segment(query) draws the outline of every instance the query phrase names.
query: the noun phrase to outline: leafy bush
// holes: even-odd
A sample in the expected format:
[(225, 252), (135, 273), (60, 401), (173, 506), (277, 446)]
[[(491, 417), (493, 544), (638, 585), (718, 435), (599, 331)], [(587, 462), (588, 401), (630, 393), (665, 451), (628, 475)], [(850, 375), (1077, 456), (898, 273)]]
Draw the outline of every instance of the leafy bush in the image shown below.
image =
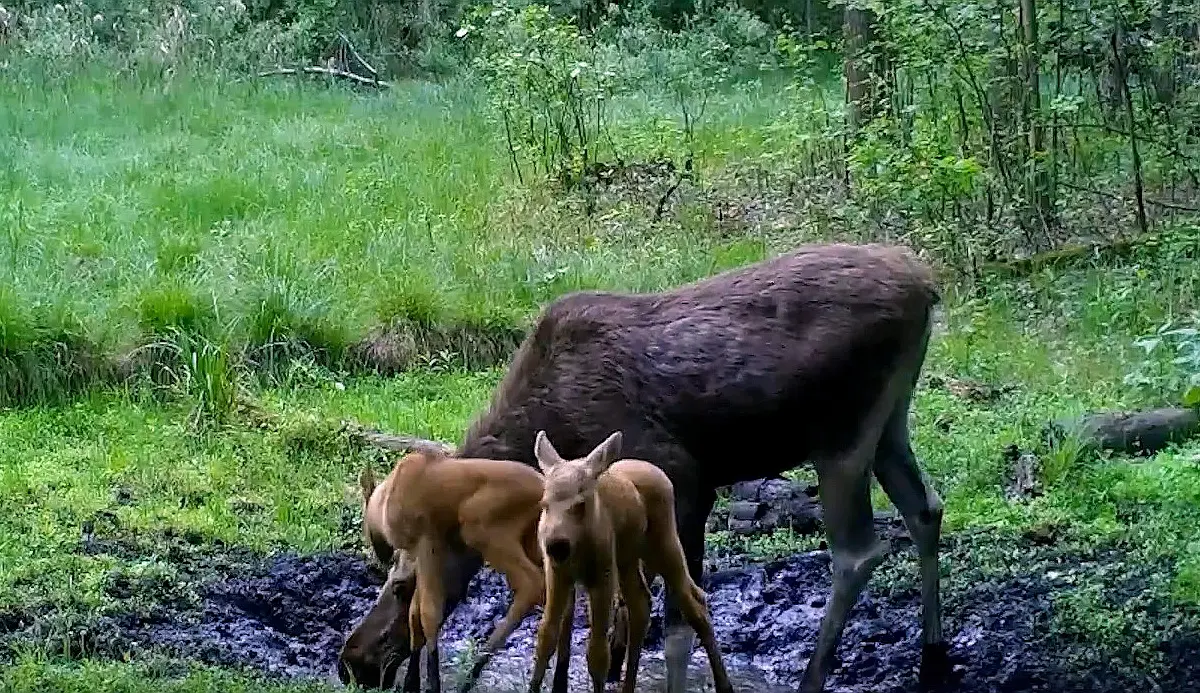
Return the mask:
[(504, 133), (511, 163), (519, 178), (546, 176), (567, 184), (577, 183), (586, 169), (599, 158), (609, 118), (609, 106), (617, 84), (617, 66), (603, 59), (608, 56), (578, 30), (571, 20), (554, 16), (546, 5), (531, 4), (518, 8), (503, 0), (493, 6), (477, 8), (457, 36), (478, 42), (474, 65), (485, 82)]
[(1187, 318), (1162, 323), (1153, 333), (1137, 339), (1135, 345), (1142, 349), (1144, 358), (1125, 378), (1125, 383), (1149, 393), (1159, 394), (1166, 392), (1178, 397), (1183, 406), (1200, 408), (1200, 316), (1193, 315)]

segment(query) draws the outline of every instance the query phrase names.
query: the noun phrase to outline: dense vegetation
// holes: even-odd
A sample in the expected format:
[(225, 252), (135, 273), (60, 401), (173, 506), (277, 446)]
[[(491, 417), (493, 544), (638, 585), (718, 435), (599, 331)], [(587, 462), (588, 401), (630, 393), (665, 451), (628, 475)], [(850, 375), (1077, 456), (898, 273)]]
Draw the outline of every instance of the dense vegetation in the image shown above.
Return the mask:
[[(980, 403), (927, 383), (918, 395), (916, 445), (947, 499), (949, 529), (993, 532), (999, 542), (1036, 530), (1069, 545), (1120, 546), (1130, 564), (1159, 566), (1133, 601), (1106, 598), (1106, 576), (1087, 577), (1060, 609), (1062, 632), (1142, 668), (1162, 661), (1153, 643), (1188, 624), (1200, 602), (1200, 447), (1182, 445), (1141, 463), (1057, 451), (1042, 459), (1037, 497), (1009, 499), (1004, 446), (1036, 447), (1045, 421), (1091, 409), (1200, 404), (1200, 4), (1183, 2), (950, 2), (931, 0), (714, 4), (674, 1), (464, 4), (461, 0), (196, 0), (184, 3), (70, 2), (0, 7), (0, 407), (0, 656), (19, 663), (0, 674), (0, 689), (142, 690), (139, 677), (179, 675), (154, 663), (112, 664), (72, 648), (71, 635), (116, 606), (105, 588), (115, 574), (168, 586), (180, 578), (150, 549), (138, 560), (80, 554), (80, 528), (105, 515), (148, 548), (172, 533), (261, 550), (357, 547), (353, 468), (335, 428), (344, 416), (394, 430), (457, 441), (541, 303), (574, 288), (662, 289), (818, 239), (898, 241), (917, 248), (940, 272), (947, 311), (927, 369), (942, 380), (982, 382), (1001, 394)], [(339, 31), (382, 73), (386, 89), (325, 77), (258, 76), (258, 71), (325, 63)], [(51, 614), (41, 641), (8, 648), (4, 626), (23, 613)], [(179, 689), (258, 685), (206, 670), (183, 678)], [(750, 547), (766, 554), (796, 547), (783, 535)], [(1166, 605), (1181, 618), (1155, 622), (1145, 605)], [(989, 569), (983, 558), (950, 582)]]

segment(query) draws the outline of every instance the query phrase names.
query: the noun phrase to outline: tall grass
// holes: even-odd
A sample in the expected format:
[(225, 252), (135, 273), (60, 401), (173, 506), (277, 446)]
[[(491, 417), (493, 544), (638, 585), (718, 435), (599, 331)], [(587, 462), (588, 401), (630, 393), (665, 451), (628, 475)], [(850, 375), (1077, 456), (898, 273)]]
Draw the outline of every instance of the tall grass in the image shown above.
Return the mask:
[[(381, 350), (408, 358), (447, 349), (463, 358), (482, 353), (478, 366), (504, 357), (539, 304), (569, 290), (599, 287), (649, 289), (672, 285), (763, 256), (761, 243), (724, 240), (702, 225), (649, 239), (610, 219), (586, 218), (560, 199), (516, 186), (478, 90), (471, 84), (404, 82), (381, 96), (318, 83), (267, 80), (228, 82), (184, 72), (165, 82), (84, 70), (49, 83), (13, 78), (0, 94), (0, 229), (0, 399), (6, 402), (37, 401), (123, 370), (121, 357), (174, 331), (202, 336), (269, 368), (305, 353), (335, 365)], [(722, 96), (732, 106), (698, 135), (700, 151), (715, 162), (755, 143), (744, 135), (768, 120), (771, 92), (749, 89)], [(653, 124), (671, 116), (669, 103), (626, 103), (619, 109), (630, 154), (653, 147)]]

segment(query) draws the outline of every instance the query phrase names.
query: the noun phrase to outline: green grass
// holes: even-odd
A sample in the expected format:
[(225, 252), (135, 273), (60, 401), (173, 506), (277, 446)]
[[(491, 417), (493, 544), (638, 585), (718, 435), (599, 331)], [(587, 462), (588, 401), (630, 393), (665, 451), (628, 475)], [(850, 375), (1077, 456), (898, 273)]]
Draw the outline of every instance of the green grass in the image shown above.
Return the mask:
[[(154, 537), (170, 531), (205, 542), (220, 541), (262, 551), (281, 546), (307, 551), (342, 546), (346, 537), (340, 524), (343, 508), (357, 508), (356, 457), (343, 458), (346, 449), (337, 436), (338, 416), (350, 416), (392, 430), (410, 431), (448, 440), (458, 436), (470, 414), (486, 400), (494, 375), (446, 375), (413, 375), (387, 381), (369, 381), (340, 394), (332, 385), (283, 398), (267, 394), (271, 415), (251, 417), (219, 432), (196, 433), (185, 408), (124, 395), (98, 393), (67, 408), (38, 408), (0, 413), (0, 495), (13, 510), (0, 519), (0, 610), (32, 601), (66, 599), (95, 606), (103, 599), (96, 588), (111, 559), (79, 555), (80, 528), (89, 521), (101, 523), (98, 532), (116, 527), (119, 534)], [(67, 594), (60, 587), (70, 582), (78, 588)]]
[[(315, 368), (289, 387), (254, 391), (254, 404), (224, 428), (196, 431), (186, 407), (128, 393), (100, 391), (69, 406), (0, 411), (0, 497), (8, 510), (0, 518), (0, 611), (46, 604), (83, 613), (103, 613), (109, 605), (102, 589), (112, 571), (169, 570), (165, 563), (137, 568), (123, 557), (85, 555), (78, 551), (83, 524), (93, 522), (97, 533), (133, 538), (147, 549), (181, 534), (202, 545), (216, 540), (261, 551), (282, 548), (302, 551), (358, 547), (357, 527), (344, 521), (357, 511), (356, 461), (336, 436), (338, 421), (347, 418), (384, 429), (458, 442), (471, 416), (485, 403), (501, 371), (413, 373), (396, 378), (342, 378)], [(1093, 311), (1098, 300), (1113, 310), (1135, 303), (1149, 325), (1187, 300), (1162, 285), (1162, 275), (1148, 282), (1141, 267), (1094, 269), (997, 287), (987, 300), (948, 300), (947, 331), (931, 348), (926, 374), (1016, 387), (991, 403), (973, 403), (940, 388), (922, 386), (915, 403), (915, 446), (946, 500), (948, 532), (982, 531), (999, 545), (1031, 527), (1053, 526), (1062, 541), (1081, 546), (1121, 546), (1131, 564), (1165, 566), (1150, 589), (1184, 609), (1200, 605), (1200, 534), (1193, 517), (1200, 495), (1200, 443), (1176, 448), (1148, 460), (1044, 456), (1043, 495), (1024, 503), (1009, 502), (1004, 495), (1007, 466), (1000, 451), (1011, 442), (1033, 450), (1045, 421), (1091, 409), (1139, 406), (1149, 401), (1121, 383), (1135, 353), (1129, 343), (1141, 328), (1105, 331), (1073, 318)], [(141, 691), (130, 669), (96, 662), (73, 664), (32, 655), (6, 674), (11, 690), (34, 690), (35, 682), (92, 683), (102, 690)], [(1107, 643), (1136, 616), (1090, 598), (1085, 584), (1063, 613), (1075, 614), (1067, 625), (1089, 629)], [(1127, 280), (1148, 288), (1121, 293), (1124, 298), (1079, 290), (1102, 277), (1118, 290)], [(762, 553), (780, 553), (811, 545), (778, 537), (758, 542)], [(199, 672), (172, 684), (185, 689), (218, 674)], [(969, 563), (977, 558), (952, 566), (955, 572), (981, 569)], [(1042, 306), (1061, 305), (1062, 315), (1044, 314)], [(1059, 333), (1046, 327), (1062, 321), (1073, 326)]]
[[(149, 87), (136, 77), (85, 72), (52, 83), (12, 80), (0, 95), (0, 229), (0, 397), (24, 403), (85, 383), (106, 356), (120, 355), (173, 329), (204, 336), (215, 343), (251, 347), (251, 359), (268, 360), (282, 345), (301, 343), (318, 350), (325, 363), (338, 363), (376, 327), (394, 324), (426, 341), (426, 351), (472, 352), (469, 335), (501, 334), (500, 352), (540, 304), (568, 290), (597, 287), (657, 289), (763, 256), (762, 244), (725, 241), (701, 228), (647, 239), (596, 219), (589, 221), (532, 191), (515, 189), (499, 139), (477, 87), (406, 82), (379, 96), (286, 81), (220, 82), (181, 75), (167, 87)], [(768, 122), (776, 95), (765, 89), (749, 88), (726, 95), (698, 134), (702, 165), (710, 165), (762, 145), (749, 135)], [(95, 353), (97, 364), (78, 363), (77, 383), (62, 372), (52, 352), (56, 343)], [(617, 124), (674, 117), (667, 103), (622, 105)], [(659, 138), (636, 131), (625, 154), (654, 149)]]
[(331, 690), (330, 686), (314, 683), (269, 683), (209, 668), (194, 667), (190, 670), (180, 671), (176, 668), (106, 662), (87, 662), (66, 665), (30, 655), (0, 672), (0, 691), (55, 691), (59, 693), (198, 693), (218, 690), (230, 693), (313, 693)]
[[(170, 87), (147, 87), (135, 78), (83, 73), (49, 85), (9, 81), (0, 96), (0, 240), (0, 404), (41, 403), (0, 413), (0, 614), (44, 607), (84, 618), (114, 608), (103, 588), (114, 573), (171, 571), (153, 550), (176, 541), (302, 551), (357, 547), (357, 458), (335, 434), (340, 419), (455, 442), (501, 376), (461, 357), (472, 350), (506, 354), (512, 337), (487, 338), (519, 326), (544, 302), (574, 288), (657, 289), (758, 259), (777, 249), (767, 237), (717, 233), (718, 223), (693, 206), (661, 225), (648, 219), (651, 207), (632, 205), (585, 219), (576, 199), (514, 186), (478, 93), (468, 85), (405, 83), (380, 96), (279, 81), (222, 84), (180, 76)], [(946, 530), (992, 536), (998, 549), (1026, 530), (1049, 527), (1073, 546), (1120, 546), (1130, 562), (1161, 567), (1148, 591), (1183, 610), (1200, 607), (1200, 444), (1182, 446), (1144, 460), (1043, 453), (1043, 495), (1019, 504), (1005, 498), (1005, 445), (1034, 449), (1046, 421), (1095, 409), (1138, 407), (1177, 402), (1180, 369), (1160, 354), (1147, 362), (1132, 340), (1200, 308), (1197, 231), (1182, 227), (1113, 266), (1042, 270), (1026, 279), (989, 283), (979, 298), (947, 286), (946, 331), (931, 347), (926, 374), (1013, 387), (993, 402), (975, 403), (923, 381), (914, 406), (914, 446), (946, 500)], [(323, 686), (276, 687), (222, 672), (56, 658), (34, 650), (0, 673), (0, 691), (309, 690)], [(721, 96), (698, 135), (702, 174), (771, 150), (780, 89), (745, 87)], [(1063, 625), (1114, 649), (1139, 617), (1103, 600), (1094, 581), (1069, 600)], [(673, 143), (650, 122), (671, 112), (660, 102), (618, 104), (618, 125), (632, 159)], [(418, 370), (392, 378), (351, 376), (328, 367), (374, 341), (408, 354)], [(93, 386), (123, 373), (117, 355), (169, 364), (153, 378), (188, 395), (185, 400), (158, 397), (154, 388)], [(131, 542), (144, 556), (88, 555), (79, 551), (84, 528)], [(817, 540), (780, 535), (755, 541), (752, 550), (771, 555), (813, 546)], [(242, 372), (241, 356), (278, 365), (269, 387)], [(371, 330), (398, 323), (408, 338), (389, 342)], [(950, 570), (983, 570), (991, 558), (982, 555)], [(1148, 375), (1141, 387), (1123, 383), (1134, 370)]]

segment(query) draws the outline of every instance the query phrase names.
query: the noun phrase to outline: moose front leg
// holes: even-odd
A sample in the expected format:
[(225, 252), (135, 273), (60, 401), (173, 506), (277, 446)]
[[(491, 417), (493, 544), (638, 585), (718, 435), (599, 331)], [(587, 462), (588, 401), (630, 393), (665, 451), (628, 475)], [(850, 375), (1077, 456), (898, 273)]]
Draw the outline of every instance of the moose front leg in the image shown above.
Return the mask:
[[(675, 481), (675, 492), (677, 528), (686, 559), (689, 573), (696, 584), (701, 584), (703, 573), (704, 545), (704, 532), (708, 516), (717, 497), (714, 489), (700, 490), (693, 484), (685, 485)], [(678, 595), (674, 595), (668, 585), (666, 589), (665, 619), (666, 633), (664, 649), (667, 679), (667, 693), (684, 693), (687, 689), (687, 671), (690, 655), (695, 643), (695, 632), (688, 624), (680, 608)], [(693, 490), (688, 493), (689, 485)]]
[(408, 659), (408, 663), (402, 687), (403, 693), (420, 693), (420, 660), (426, 640), (421, 621), (420, 601), (422, 597), (418, 586), (414, 588), (409, 607), (408, 615), (411, 652)]
[(832, 588), (818, 632), (813, 653), (806, 667), (799, 693), (823, 693), (828, 676), (833, 667), (837, 649), (848, 615), (874, 570), (886, 557), (887, 545), (879, 540), (874, 530), (870, 491), (870, 479), (865, 466), (852, 457), (828, 471), (819, 468), (819, 493), (824, 515), (832, 566)]
[(556, 648), (557, 659), (552, 684), (552, 693), (568, 693), (569, 683), (569, 673), (575, 605), (576, 605), (576, 592), (573, 584), (566, 608), (562, 613), (561, 627)]
[(403, 693), (420, 693), (420, 664), (421, 648), (414, 648), (410, 654), (404, 680), (402, 686)]

